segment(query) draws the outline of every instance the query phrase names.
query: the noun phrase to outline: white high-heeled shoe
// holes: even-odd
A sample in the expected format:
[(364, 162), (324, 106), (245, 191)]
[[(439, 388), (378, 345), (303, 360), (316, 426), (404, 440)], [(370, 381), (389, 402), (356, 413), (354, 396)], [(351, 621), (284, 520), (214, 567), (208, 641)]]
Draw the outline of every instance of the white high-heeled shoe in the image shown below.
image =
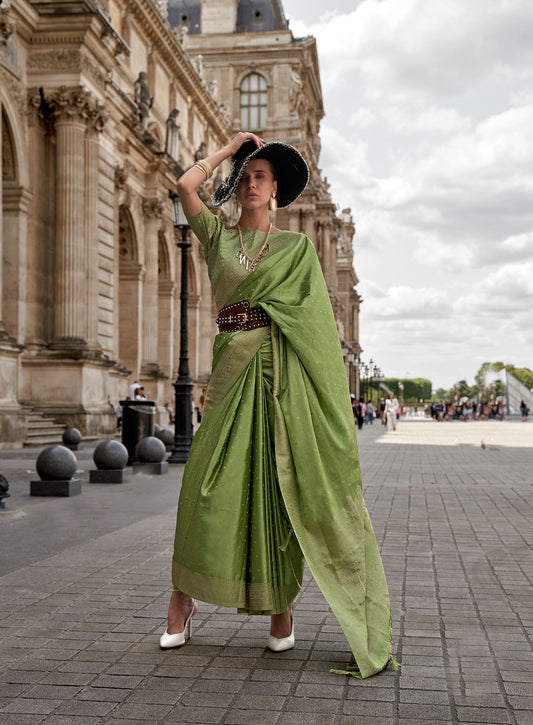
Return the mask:
[(160, 648), (163, 649), (176, 648), (184, 645), (186, 640), (185, 632), (187, 631), (187, 639), (190, 639), (191, 635), (191, 620), (197, 610), (197, 603), (193, 598), (193, 604), (191, 612), (185, 622), (183, 631), (178, 633), (168, 634), (167, 628), (160, 638)]
[(291, 633), (289, 636), (282, 638), (277, 638), (269, 634), (268, 647), (272, 652), (280, 652), (288, 650), (293, 648), (295, 643), (294, 628), (294, 613), (291, 607), (291, 620), (292, 626)]

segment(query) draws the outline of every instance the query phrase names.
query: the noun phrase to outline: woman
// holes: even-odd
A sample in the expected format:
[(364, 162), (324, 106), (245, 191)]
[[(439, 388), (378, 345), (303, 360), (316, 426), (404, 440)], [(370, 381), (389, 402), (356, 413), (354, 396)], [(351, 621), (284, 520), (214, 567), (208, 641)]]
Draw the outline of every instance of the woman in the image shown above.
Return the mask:
[(528, 418), (529, 408), (523, 399), (520, 404), (520, 409), (522, 418), (522, 422), (527, 422)]
[(398, 400), (394, 397), (393, 393), (389, 393), (385, 406), (385, 417), (388, 430), (396, 431), (396, 424), (397, 412), (399, 405)]
[[(328, 295), (314, 247), (305, 235), (274, 229), (268, 217), (269, 204), (288, 205), (303, 192), (309, 176), (305, 161), (293, 147), (277, 142), (268, 143), (251, 133), (239, 133), (229, 144), (207, 158), (196, 162), (179, 180), (177, 190), (191, 227), (203, 246), (217, 306), (219, 333), (215, 339), (212, 375), (206, 393), (203, 420), (193, 442), (180, 493), (172, 571), (173, 591), (170, 600), (167, 629), (159, 642), (163, 648), (182, 645), (198, 606), (193, 597), (243, 612), (271, 615), (269, 649), (279, 652), (294, 646), (293, 601), (301, 586), (304, 558), (349, 640), (362, 678), (382, 670), (391, 658), (391, 629), (388, 593), (378, 548), (362, 497), (356, 438), (339, 338)], [(212, 197), (218, 207), (234, 193), (242, 209), (238, 224), (230, 230), (201, 203), (197, 190), (219, 164), (232, 155), (232, 171)]]

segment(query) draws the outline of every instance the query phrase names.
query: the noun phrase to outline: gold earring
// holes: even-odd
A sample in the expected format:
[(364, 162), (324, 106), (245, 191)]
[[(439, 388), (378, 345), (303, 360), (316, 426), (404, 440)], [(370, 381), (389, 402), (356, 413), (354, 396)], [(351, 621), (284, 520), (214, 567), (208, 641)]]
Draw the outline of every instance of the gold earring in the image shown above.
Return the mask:
[(277, 210), (277, 202), (275, 194), (273, 194), (270, 199), (269, 205), (270, 209), (270, 210), (275, 211)]

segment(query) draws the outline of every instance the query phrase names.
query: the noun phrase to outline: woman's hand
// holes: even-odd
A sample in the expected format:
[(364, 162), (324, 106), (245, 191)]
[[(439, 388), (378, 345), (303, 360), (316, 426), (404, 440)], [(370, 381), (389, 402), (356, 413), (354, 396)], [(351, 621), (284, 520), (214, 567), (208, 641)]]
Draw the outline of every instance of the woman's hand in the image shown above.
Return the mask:
[[(206, 180), (206, 176), (203, 170), (193, 164), (179, 179), (177, 183), (177, 191), (180, 197), (183, 209), (186, 214), (195, 215), (199, 214), (201, 210), (201, 201), (197, 192), (198, 187)], [(205, 159), (213, 170), (223, 161), (237, 152), (244, 142), (253, 140), (258, 148), (265, 143), (263, 139), (253, 133), (247, 132), (239, 132), (228, 144), (212, 154)]]
[(231, 156), (235, 155), (244, 142), (248, 141), (253, 140), (258, 148), (265, 144), (264, 139), (250, 132), (239, 132), (230, 142), (227, 146), (228, 152), (229, 150)]

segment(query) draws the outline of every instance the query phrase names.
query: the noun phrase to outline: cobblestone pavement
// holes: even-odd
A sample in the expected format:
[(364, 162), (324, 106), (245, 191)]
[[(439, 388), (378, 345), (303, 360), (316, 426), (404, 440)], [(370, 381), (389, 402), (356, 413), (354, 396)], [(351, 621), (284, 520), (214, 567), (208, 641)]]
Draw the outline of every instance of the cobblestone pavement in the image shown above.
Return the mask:
[(350, 663), (349, 647), (309, 573), (296, 603), (296, 648), (277, 655), (265, 649), (269, 619), (240, 615), (230, 610), (201, 603), (191, 641), (178, 651), (161, 651), (158, 646), (168, 603), (170, 554), (181, 465), (162, 477), (136, 476), (131, 483), (120, 485), (87, 484), (92, 448), (79, 452), (83, 494), (66, 499), (30, 498), (28, 491), (37, 450), (0, 452), (0, 471), (9, 478), (12, 495), (0, 517), (0, 722), (4, 725), (211, 723), (259, 725), (406, 725), (410, 723), (470, 723), (524, 725), (533, 722), (533, 662), (530, 639), (533, 625), (531, 537), (532, 527), (533, 425), (516, 422), (445, 423), (402, 421), (394, 434), (376, 424), (359, 432), (366, 500), (382, 551), (392, 599), (395, 656), (404, 664), (399, 672), (388, 670), (365, 681), (329, 674), (329, 668)]

